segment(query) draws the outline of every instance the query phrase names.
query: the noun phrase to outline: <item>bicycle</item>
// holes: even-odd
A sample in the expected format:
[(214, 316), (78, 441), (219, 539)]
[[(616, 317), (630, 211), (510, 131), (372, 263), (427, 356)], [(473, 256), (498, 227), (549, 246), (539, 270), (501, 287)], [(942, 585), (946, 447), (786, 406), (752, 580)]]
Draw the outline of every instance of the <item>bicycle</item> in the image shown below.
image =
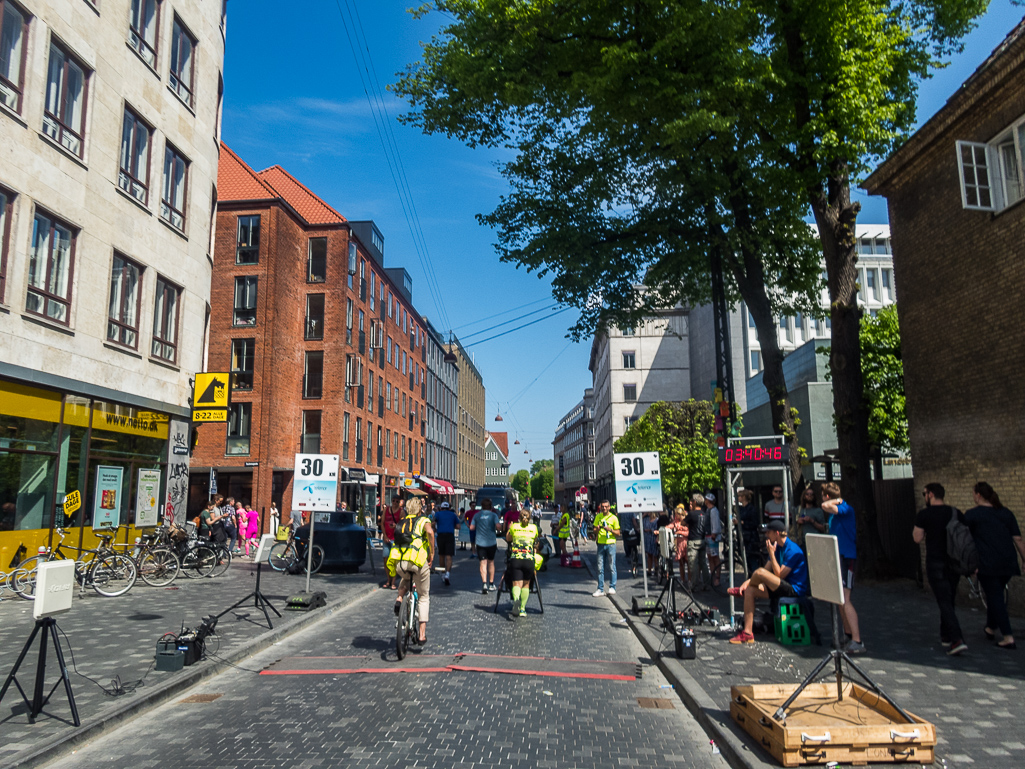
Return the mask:
[[(100, 546), (96, 549), (68, 547), (82, 556), (75, 560), (75, 578), (81, 588), (91, 587), (100, 595), (107, 597), (116, 597), (127, 593), (135, 584), (138, 574), (134, 561), (126, 555), (115, 553), (108, 547), (113, 535), (102, 535)], [(45, 554), (35, 557), (30, 568), (19, 567), (13, 574), (14, 588), (23, 598), (34, 601), (37, 572), (40, 563), (58, 560), (68, 560), (62, 549), (66, 533), (59, 528), (54, 531), (59, 537), (54, 547)], [(86, 554), (92, 555), (91, 559), (83, 560)]]
[[(307, 549), (305, 541), (296, 536), (294, 532), (290, 532), (287, 541), (275, 543), (271, 548), (268, 557), (268, 564), (272, 570), (281, 572), (286, 570), (290, 573), (305, 573), (308, 561), (307, 556)], [(320, 545), (314, 544), (312, 550), (312, 562), (310, 570), (311, 574), (317, 573), (323, 564), (324, 558), (324, 550)]]
[(134, 561), (140, 578), (148, 585), (155, 587), (165, 587), (174, 582), (181, 570), (181, 563), (173, 550), (162, 542), (159, 533), (142, 534), (133, 544), (113, 544), (112, 548), (121, 548), (125, 550), (125, 555)]
[(404, 658), (411, 644), (420, 645), (419, 627), (420, 623), (419, 606), (419, 595), (413, 575), (409, 574), (409, 580), (410, 588), (400, 603), (398, 615), (396, 622), (396, 650), (399, 661)]

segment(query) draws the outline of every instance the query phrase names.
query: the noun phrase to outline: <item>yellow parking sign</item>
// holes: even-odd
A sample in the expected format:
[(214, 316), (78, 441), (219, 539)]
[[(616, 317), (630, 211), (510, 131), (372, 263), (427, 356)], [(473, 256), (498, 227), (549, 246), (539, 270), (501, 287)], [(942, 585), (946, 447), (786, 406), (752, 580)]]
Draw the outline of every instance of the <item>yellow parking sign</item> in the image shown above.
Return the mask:
[(63, 502), (63, 508), (65, 515), (70, 515), (78, 510), (81, 505), (81, 496), (79, 491), (75, 490), (66, 495)]
[(195, 375), (192, 403), (193, 407), (193, 421), (210, 422), (226, 422), (227, 418), (229, 402), (229, 374), (225, 372), (202, 372)]

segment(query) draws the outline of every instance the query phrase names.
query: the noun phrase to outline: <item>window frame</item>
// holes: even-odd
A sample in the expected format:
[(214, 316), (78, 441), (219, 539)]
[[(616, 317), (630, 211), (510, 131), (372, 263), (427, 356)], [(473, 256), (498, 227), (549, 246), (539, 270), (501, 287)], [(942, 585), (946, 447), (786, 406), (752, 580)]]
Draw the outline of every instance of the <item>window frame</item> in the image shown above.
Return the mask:
[[(157, 274), (154, 301), (154, 323), (150, 351), (151, 357), (173, 364), (177, 362), (180, 314), (183, 291), (181, 287), (159, 274)], [(158, 329), (158, 308), (161, 297), (166, 297), (169, 292), (174, 296), (174, 320), (169, 324), (162, 322)], [(154, 348), (158, 343), (171, 348), (174, 355), (170, 358), (155, 352)], [(169, 328), (174, 330), (174, 339), (170, 340), (165, 333)], [(166, 312), (164, 315), (162, 321), (166, 320)]]
[[(169, 62), (169, 81), (168, 86), (190, 110), (195, 110), (195, 99), (194, 88), (196, 64), (196, 54), (198, 46), (198, 42), (186, 25), (182, 22), (181, 17), (175, 14), (171, 34)], [(175, 60), (177, 56), (180, 65), (180, 42), (183, 37), (189, 41), (190, 46), (188, 84), (183, 83), (181, 68), (175, 71)], [(183, 95), (182, 90), (186, 91)]]
[(15, 83), (0, 73), (0, 83), (14, 92), (16, 102), (14, 108), (0, 101), (0, 106), (21, 116), (23, 104), (25, 75), (26, 71), (29, 29), (32, 15), (20, 5), (9, 0), (0, 0), (0, 34), (2, 34), (3, 24), (5, 17), (5, 10), (9, 5), (22, 19), (20, 42), (20, 55), (18, 75), (19, 82)]
[[(230, 390), (238, 392), (252, 392), (255, 384), (255, 357), (256, 339), (251, 337), (231, 338), (230, 365), (229, 377), (230, 381)], [(248, 357), (250, 365), (249, 370), (240, 367), (235, 363), (240, 357), (244, 360)], [(245, 345), (244, 353), (249, 353), (241, 356), (237, 354), (237, 345)], [(240, 381), (240, 375), (248, 374), (248, 386)]]
[(13, 205), (16, 195), (6, 188), (0, 187), (0, 228), (0, 305), (4, 304), (6, 295), (7, 265), (13, 214)]
[[(628, 370), (636, 369), (636, 351), (622, 351), (621, 353), (622, 357), (623, 369)], [(629, 366), (628, 361), (627, 356), (629, 356)]]
[[(68, 47), (55, 37), (51, 37), (46, 74), (46, 89), (44, 93), (43, 114), (43, 133), (62, 148), (79, 158), (84, 156), (89, 97), (89, 88), (91, 72), (84, 64)], [(80, 120), (80, 134), (65, 122), (68, 105), (67, 75), (72, 64), (80, 71), (82, 82)], [(52, 57), (56, 49), (63, 57), (63, 62), (59, 104), (60, 115), (53, 114), (49, 108), (51, 82), (50, 77)], [(65, 141), (66, 132), (78, 141), (78, 149), (69, 146)], [(57, 136), (50, 135), (47, 130), (47, 119), (55, 123)]]
[[(46, 261), (43, 284), (43, 288), (34, 287), (30, 281), (26, 288), (26, 312), (65, 326), (70, 326), (71, 318), (71, 306), (74, 296), (74, 273), (77, 239), (79, 230), (60, 218), (50, 214), (46, 209), (36, 208), (33, 218), (32, 243), (30, 247), (29, 266), (30, 277), (33, 270), (32, 263), (37, 257), (35, 244), (36, 222), (41, 218), (49, 221)], [(52, 271), (54, 264), (53, 252), (54, 244), (54, 232), (58, 226), (67, 232), (69, 241), (67, 279), (67, 295), (63, 297), (48, 290), (53, 278)], [(64, 306), (64, 320), (60, 320), (47, 313), (50, 301)], [(39, 295), (42, 300), (43, 313), (28, 308), (28, 296), (33, 293)]]
[[(259, 255), (261, 231), (261, 214), (243, 214), (237, 216), (236, 239), (236, 248), (235, 265), (254, 265), (259, 264)], [(247, 241), (243, 243), (243, 220), (249, 220)], [(255, 254), (255, 259), (243, 261), (243, 253), (250, 255)], [(255, 219), (256, 245), (253, 244), (254, 221)]]
[[(106, 342), (131, 349), (137, 350), (140, 333), (142, 283), (145, 269), (142, 265), (118, 251), (113, 252), (111, 264), (111, 294), (108, 299), (108, 309)], [(113, 317), (110, 312), (110, 305), (113, 300), (115, 264), (119, 259), (122, 263), (120, 282), (124, 280), (126, 270), (132, 268), (136, 270), (135, 291), (135, 306), (134, 310), (135, 322), (134, 326), (119, 318)], [(119, 312), (123, 315), (127, 308), (128, 300), (122, 283)], [(134, 343), (125, 342), (121, 338), (127, 332), (134, 334)], [(111, 323), (118, 329), (118, 338), (111, 338)]]
[[(226, 434), (225, 456), (249, 456), (252, 452), (252, 403), (247, 401), (231, 402), (228, 408), (228, 418)], [(245, 451), (231, 451), (234, 439), (236, 446), (241, 447), (245, 439)], [(243, 425), (247, 428), (243, 434), (242, 430)], [(236, 420), (233, 429), (233, 416)]]
[[(161, 0), (132, 0), (129, 9), (129, 33), (128, 44), (151, 68), (156, 69), (157, 65), (160, 36), (160, 22)], [(138, 20), (137, 10), (141, 11), (143, 7), (150, 2), (154, 3), (155, 11), (153, 20), (154, 30), (154, 41), (152, 45), (147, 42), (143, 30), (135, 26)], [(151, 53), (152, 61), (146, 56), (146, 49)], [(139, 8), (135, 8), (138, 2)]]
[[(300, 442), (301, 453), (310, 454), (320, 454), (321, 440), (323, 424), (323, 413), (321, 409), (309, 410), (302, 410), (302, 420)], [(308, 420), (312, 415), (316, 416), (318, 430), (315, 434), (308, 431)], [(311, 447), (307, 442), (311, 436), (316, 436), (316, 447)]]
[[(306, 294), (306, 306), (304, 324), (304, 339), (308, 341), (318, 341), (323, 340), (326, 311), (326, 295), (322, 293)], [(321, 308), (319, 324), (319, 332), (315, 334), (310, 332), (310, 325), (311, 321), (310, 308), (311, 299), (319, 298), (321, 304)]]
[[(308, 238), (307, 272), (306, 279), (307, 283), (315, 284), (326, 283), (328, 256), (328, 245), (326, 236)], [(313, 250), (315, 241), (318, 243), (323, 242), (323, 255), (322, 272), (319, 277), (314, 275), (314, 257)]]
[[(257, 321), (259, 286), (259, 275), (237, 275), (234, 282), (232, 327), (256, 327)], [(251, 292), (251, 305), (239, 305), (239, 292), (240, 282), (245, 288), (247, 303)], [(239, 321), (240, 311), (252, 312), (251, 322)]]
[[(133, 109), (125, 103), (122, 124), (121, 150), (119, 160), (118, 187), (124, 192), (143, 205), (148, 205), (149, 185), (153, 128)], [(125, 135), (129, 115), (132, 119), (132, 132), (129, 164), (137, 164), (134, 174), (132, 168), (124, 168)], [(140, 128), (145, 131), (146, 138), (145, 157), (140, 160), (137, 156), (137, 142)], [(141, 199), (135, 192), (136, 184), (142, 191)], [(122, 177), (128, 180), (127, 189), (122, 183)], [(137, 175), (140, 170), (144, 172), (142, 179)]]
[[(180, 232), (184, 233), (188, 219), (187, 215), (188, 201), (188, 182), (191, 163), (188, 158), (177, 149), (170, 141), (166, 141), (163, 168), (163, 183), (161, 188), (160, 215), (161, 220)], [(170, 160), (177, 171), (177, 162), (181, 162), (183, 169), (181, 184), (181, 210), (177, 209), (166, 197), (168, 190), (168, 167)], [(180, 227), (174, 220), (174, 214), (178, 215), (181, 219)], [(165, 215), (165, 206), (168, 211)]]
[[(304, 352), (304, 370), (302, 388), (302, 396), (303, 400), (319, 400), (323, 398), (325, 363), (325, 356), (323, 350), (309, 350)], [(311, 375), (310, 366), (311, 360), (317, 360), (319, 355), (320, 362), (319, 385), (314, 394), (311, 384)]]
[[(638, 391), (636, 383), (623, 383), (623, 396), (624, 402), (637, 402)], [(632, 388), (633, 392), (633, 398), (628, 397), (628, 388)]]

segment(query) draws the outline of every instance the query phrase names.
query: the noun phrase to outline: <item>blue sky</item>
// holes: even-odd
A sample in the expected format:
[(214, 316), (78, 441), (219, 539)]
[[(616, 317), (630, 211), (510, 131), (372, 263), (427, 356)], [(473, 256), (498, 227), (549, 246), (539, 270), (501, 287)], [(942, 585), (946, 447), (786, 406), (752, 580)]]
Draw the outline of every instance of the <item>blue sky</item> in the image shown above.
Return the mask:
[[(373, 219), (385, 236), (385, 266), (404, 266), (413, 279), (415, 305), (442, 331), (452, 330), (469, 346), (487, 389), (487, 428), (509, 431), (513, 469), (552, 455), (551, 442), (556, 424), (590, 385), (588, 342), (571, 343), (564, 336), (575, 315), (573, 310), (549, 318), (550, 283), (497, 260), (492, 232), (478, 225), (474, 215), (492, 211), (506, 187), (495, 167), (498, 153), (471, 149), (441, 136), (427, 136), (396, 121), (405, 104), (386, 94), (384, 100), (416, 216), (406, 215), (347, 37), (339, 7), (356, 9), (377, 82), (383, 87), (420, 54), (419, 41), (430, 38), (436, 19), (414, 20), (407, 12), (408, 0), (303, 0), (300, 12), (283, 13), (280, 1), (236, 0), (229, 4), (223, 131), (223, 140), (257, 171), (279, 163), (350, 220)], [(923, 85), (917, 109), (922, 122), (934, 113), (1022, 17), (1022, 8), (998, 0), (966, 42), (965, 51)], [(885, 202), (857, 193), (864, 207), (860, 223), (886, 222)], [(509, 327), (544, 317), (540, 322), (492, 341), (473, 344)], [(494, 332), (468, 335), (535, 310), (543, 311)], [(429, 290), (428, 262), (441, 298)], [(416, 240), (427, 245), (418, 255)], [(505, 421), (493, 421), (499, 409)]]

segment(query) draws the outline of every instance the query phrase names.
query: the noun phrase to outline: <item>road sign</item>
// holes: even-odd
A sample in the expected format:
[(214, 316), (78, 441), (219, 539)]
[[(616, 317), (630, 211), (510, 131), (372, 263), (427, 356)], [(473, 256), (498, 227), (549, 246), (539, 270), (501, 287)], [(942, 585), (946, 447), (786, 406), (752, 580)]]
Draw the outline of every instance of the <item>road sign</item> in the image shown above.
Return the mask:
[(293, 509), (308, 510), (335, 511), (338, 478), (339, 456), (322, 454), (296, 454), (293, 484), (292, 505)]
[(63, 508), (65, 515), (70, 515), (78, 510), (81, 505), (81, 495), (78, 490), (74, 490), (66, 495), (63, 502)]
[(618, 512), (642, 512), (663, 510), (663, 504), (659, 456), (658, 452), (642, 452), (638, 453), (614, 453), (614, 464)]
[(228, 411), (230, 391), (228, 386), (229, 380), (229, 374), (225, 372), (202, 372), (195, 375), (192, 400), (193, 412), (192, 417), (194, 422), (226, 422), (228, 418)]

